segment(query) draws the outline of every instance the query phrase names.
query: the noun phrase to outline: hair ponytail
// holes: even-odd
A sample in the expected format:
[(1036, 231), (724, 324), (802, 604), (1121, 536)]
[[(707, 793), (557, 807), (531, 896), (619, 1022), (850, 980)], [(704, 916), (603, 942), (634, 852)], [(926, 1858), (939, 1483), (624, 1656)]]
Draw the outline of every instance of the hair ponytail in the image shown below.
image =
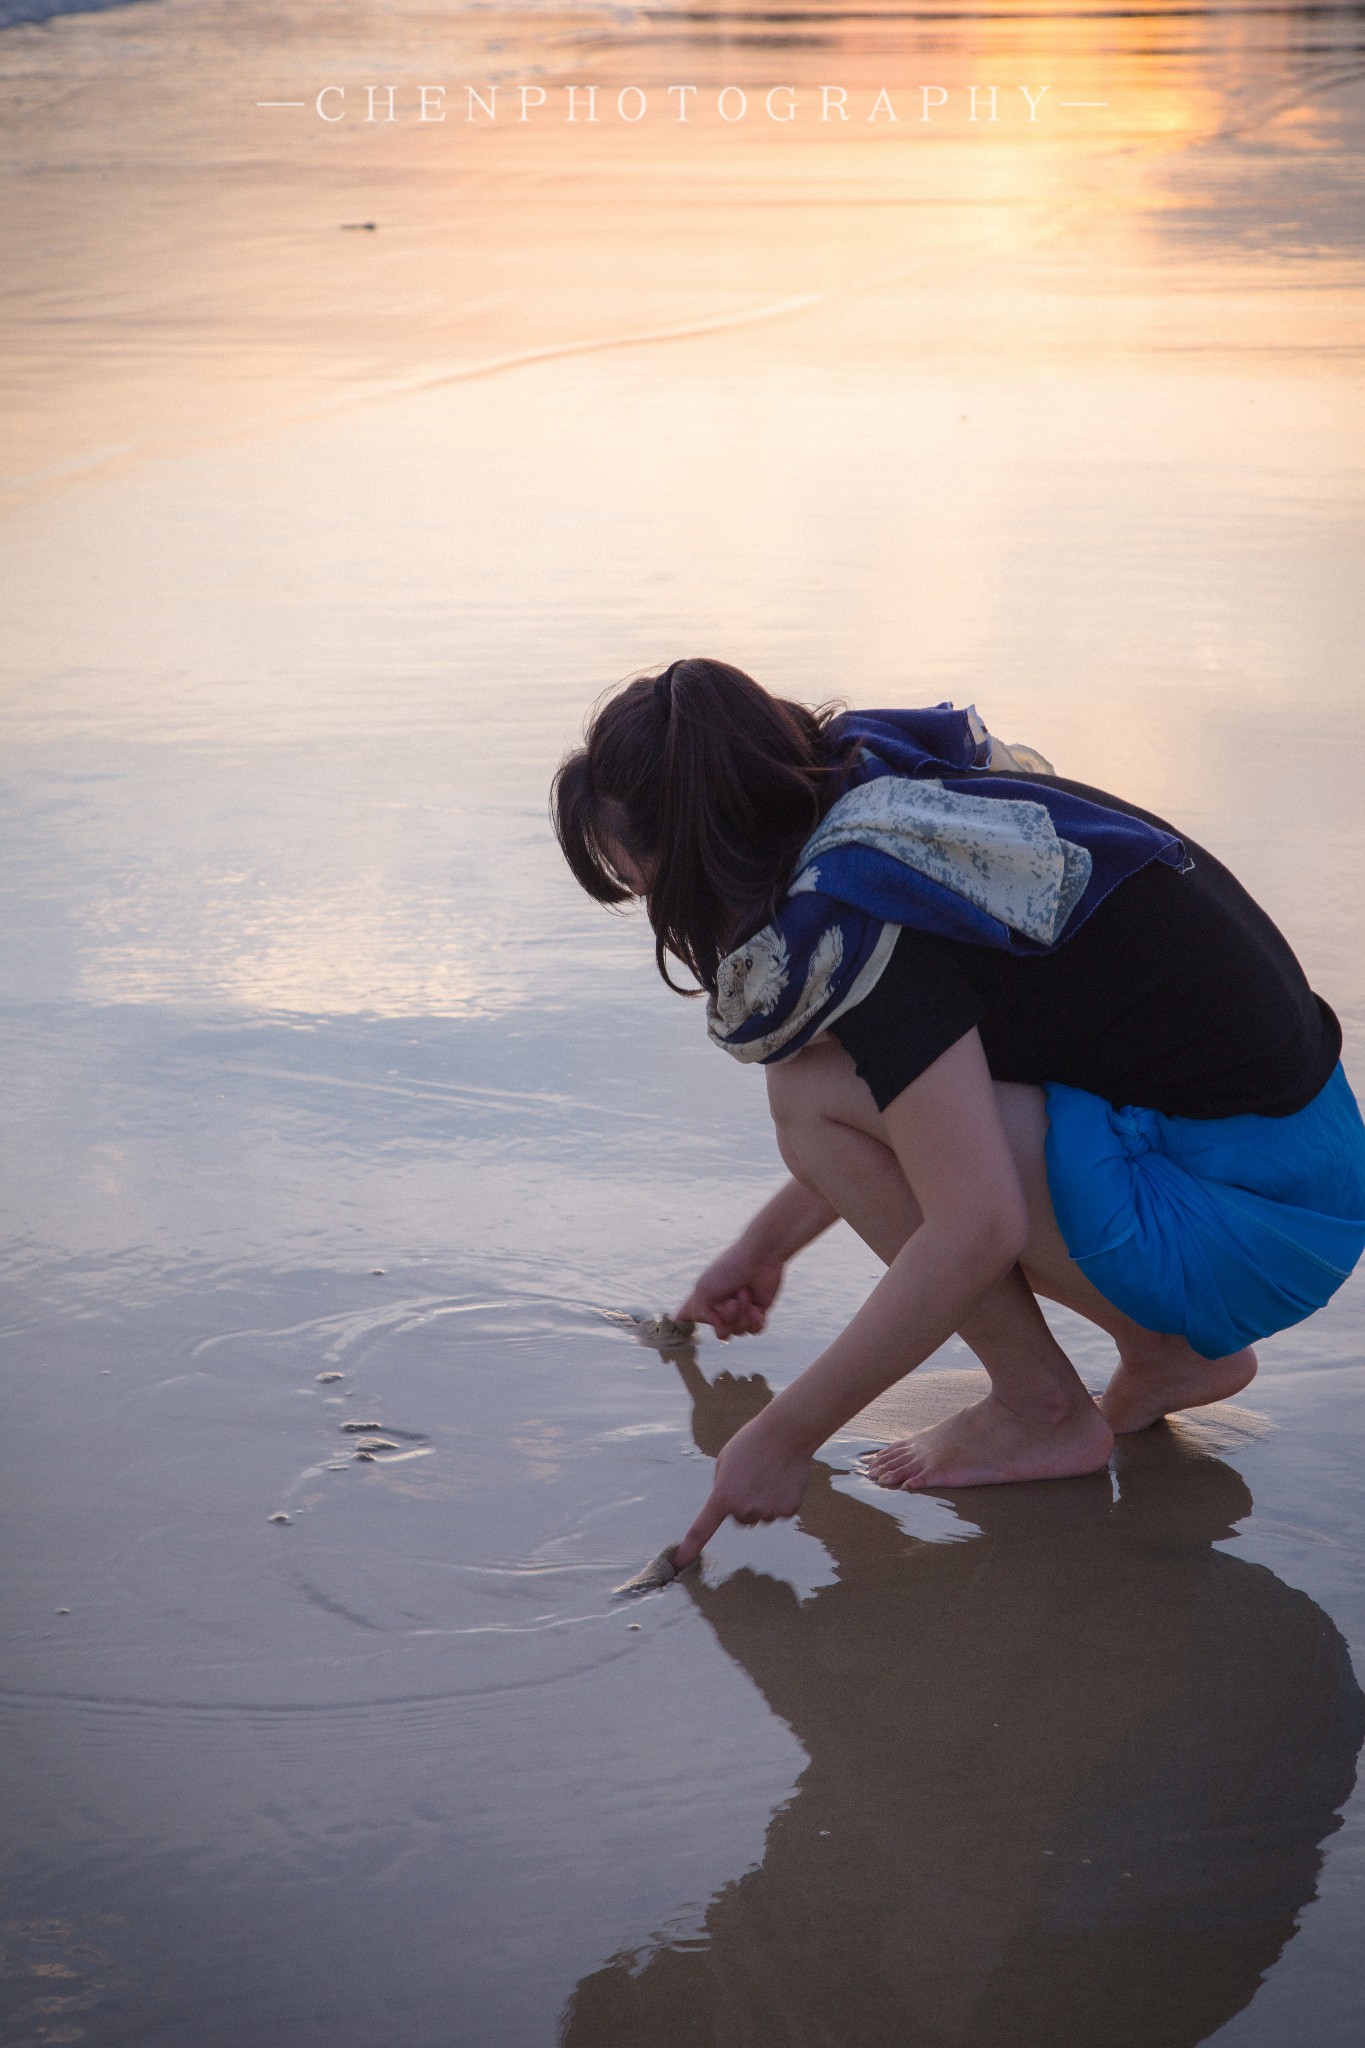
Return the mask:
[(633, 893), (612, 858), (624, 854), (647, 878), (646, 902), (662, 979), (683, 994), (667, 970), (670, 953), (713, 993), (719, 961), (741, 937), (767, 920), (801, 846), (836, 796), (851, 749), (831, 749), (825, 732), (838, 707), (811, 709), (770, 695), (742, 671), (712, 659), (677, 660), (658, 675), (637, 678), (593, 710), (582, 747), (564, 758), (551, 789), (551, 812), (560, 845), (577, 880), (598, 902), (620, 904)]

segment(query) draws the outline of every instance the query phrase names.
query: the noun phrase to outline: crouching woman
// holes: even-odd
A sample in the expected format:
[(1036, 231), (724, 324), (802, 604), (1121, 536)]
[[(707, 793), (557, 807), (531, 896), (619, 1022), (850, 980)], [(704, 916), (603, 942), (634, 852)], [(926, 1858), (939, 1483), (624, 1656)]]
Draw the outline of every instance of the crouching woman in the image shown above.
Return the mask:
[[(843, 1217), (888, 1268), (844, 1331), (720, 1455), (711, 1495), (677, 1551), (687, 1564), (728, 1516), (749, 1524), (795, 1514), (818, 1446), (957, 1332), (990, 1375), (987, 1398), (879, 1453), (870, 1468), (881, 1485), (915, 1490), (1083, 1475), (1106, 1464), (1115, 1434), (1238, 1392), (1255, 1375), (1254, 1341), (1303, 1320), (1332, 1296), (1365, 1250), (1365, 1128), (1340, 1063), (1341, 1030), (1273, 923), (1217, 859), (1123, 799), (1053, 776), (1039, 758), (992, 741), (972, 712), (938, 709), (832, 714), (777, 699), (730, 665), (698, 658), (630, 683), (598, 709), (555, 779), (551, 812), (571, 871), (600, 903), (644, 899), (664, 981), (673, 957), (706, 992), (710, 1037), (737, 1059), (765, 1064), (777, 1141), (791, 1178), (703, 1273), (680, 1311), (728, 1338), (762, 1330), (791, 1257)], [(1097, 1405), (1042, 1317), (1038, 1295), (1069, 1306), (1113, 1338), (1118, 1362)]]

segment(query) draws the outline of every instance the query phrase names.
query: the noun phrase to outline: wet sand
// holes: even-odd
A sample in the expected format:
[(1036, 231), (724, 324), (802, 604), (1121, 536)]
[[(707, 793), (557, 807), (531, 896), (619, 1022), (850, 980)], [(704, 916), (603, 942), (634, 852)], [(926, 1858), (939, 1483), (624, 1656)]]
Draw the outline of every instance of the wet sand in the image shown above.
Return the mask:
[[(1361, 904), (1359, 10), (941, 18), (320, 6), (147, 2), (0, 32), (7, 185), (3, 661), (7, 812), (0, 992), (6, 1058), (4, 1864), (0, 2041), (124, 2045), (716, 2042), (1316, 2048), (1355, 2041), (1362, 1999), (1361, 1701), (1348, 1654), (1365, 1639), (1359, 1463), (1365, 1282), (1265, 1349), (1263, 1375), (1232, 1409), (1125, 1445), (1112, 1478), (948, 1498), (886, 1497), (860, 1477), (858, 1451), (963, 1388), (960, 1347), (827, 1449), (796, 1527), (721, 1534), (702, 1572), (633, 1602), (611, 1590), (687, 1526), (725, 1436), (814, 1354), (875, 1277), (870, 1257), (836, 1234), (800, 1261), (764, 1339), (660, 1352), (604, 1312), (666, 1309), (779, 1172), (757, 1082), (708, 1048), (698, 1014), (656, 984), (643, 929), (576, 898), (544, 823), (547, 776), (597, 690), (645, 661), (713, 650), (810, 699), (977, 702), (994, 730), (1166, 814), (1230, 862), (1278, 918), (1346, 1027), (1348, 1070), (1365, 1080)], [(694, 124), (325, 124), (255, 101), (487, 81), (700, 87)], [(856, 119), (724, 126), (706, 94), (841, 81)], [(967, 86), (1020, 79), (1108, 106), (971, 132)], [(1057, 1319), (1088, 1381), (1107, 1370), (1099, 1336)], [(948, 109), (924, 125), (914, 94), (941, 78)], [(904, 118), (865, 122), (882, 83)]]

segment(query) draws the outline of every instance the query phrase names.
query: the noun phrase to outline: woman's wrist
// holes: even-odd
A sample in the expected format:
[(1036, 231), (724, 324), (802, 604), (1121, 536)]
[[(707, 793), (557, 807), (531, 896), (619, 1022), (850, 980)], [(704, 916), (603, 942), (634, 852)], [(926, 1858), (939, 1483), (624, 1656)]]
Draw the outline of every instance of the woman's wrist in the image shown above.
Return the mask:
[(784, 1264), (792, 1254), (787, 1248), (783, 1238), (789, 1234), (780, 1231), (760, 1213), (747, 1224), (735, 1242), (735, 1248), (753, 1260), (776, 1259)]
[(805, 1405), (798, 1394), (792, 1399), (795, 1382), (792, 1387), (780, 1391), (747, 1426), (762, 1435), (772, 1449), (780, 1455), (792, 1457), (813, 1457), (829, 1434), (827, 1430), (813, 1429), (810, 1417), (802, 1412)]

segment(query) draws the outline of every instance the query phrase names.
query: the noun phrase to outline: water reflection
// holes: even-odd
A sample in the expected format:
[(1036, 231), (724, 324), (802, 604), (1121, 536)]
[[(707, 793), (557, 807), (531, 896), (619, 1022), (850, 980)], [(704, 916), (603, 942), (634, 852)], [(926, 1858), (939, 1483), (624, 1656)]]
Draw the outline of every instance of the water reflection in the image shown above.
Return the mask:
[[(826, 1546), (838, 1578), (803, 1602), (786, 1584), (745, 1568), (715, 1588), (691, 1581), (690, 1595), (724, 1646), (807, 1749), (810, 1765), (769, 1829), (763, 1864), (716, 1893), (699, 1937), (616, 1958), (578, 1983), (562, 2023), (565, 2048), (708, 2042), (971, 2044), (1191, 2048), (1247, 2005), (1314, 1895), (1322, 1845), (1353, 1785), (1365, 1709), (1340, 1632), (1311, 1598), (1217, 1546), (1252, 1509), (1250, 1490), (1235, 1470), (1161, 1430), (1121, 1446), (1116, 1501), (1108, 1477), (958, 1496), (980, 1533), (967, 1542), (919, 1543), (871, 1502), (837, 1491), (824, 1467), (810, 1486), (800, 1524)], [(711, 1453), (767, 1396), (762, 1381), (707, 1383), (689, 1364), (698, 1442)]]
[[(809, 1602), (752, 1572), (626, 1616), (604, 1593), (695, 1511), (659, 1367), (615, 1356), (584, 1304), (672, 1301), (776, 1169), (761, 1093), (656, 986), (642, 930), (601, 918), (572, 885), (544, 824), (546, 781), (595, 693), (624, 671), (709, 646), (796, 696), (869, 705), (956, 697), (1085, 779), (1174, 817), (1262, 895), (1360, 1042), (1359, 498), (1359, 5), (872, 4), (627, 8), (573, 0), (459, 8), (407, 0), (198, 0), (106, 10), (0, 34), (8, 250), (4, 702), (12, 850), (1, 878), (11, 1150), (12, 1598), (6, 1733), (31, 1744), (1, 1786), (20, 1971), (127, 1942), (100, 2042), (544, 2042), (565, 2005), (573, 2043), (729, 2041), (1178, 2043), (1246, 2000), (1315, 1886), (1319, 1845), (1349, 1781), (1360, 1710), (1332, 1624), (1273, 1579), (1212, 1546), (1248, 1503), (1234, 1474), (1147, 1444), (1108, 1494), (963, 1501), (960, 1543), (914, 1544), (876, 1500), (817, 1484), (807, 1511), (840, 1576)], [(1274, 1445), (1255, 1453), (1262, 1512), (1323, 1538), (1294, 1552), (1308, 1589), (1357, 1638), (1359, 1291), (1277, 1349)], [(1338, 1872), (1246, 2038), (1325, 2040), (1361, 1987), (1344, 1842)], [(313, 1476), (341, 1438), (316, 1373), (344, 1332), (376, 1417), (432, 1436), (430, 1459)], [(813, 1253), (765, 1360), (785, 1378), (870, 1282), (852, 1240)], [(407, 115), (371, 126), (255, 105), (393, 78)], [(600, 1963), (716, 1891), (698, 1944)], [(693, 1385), (707, 1449), (765, 1389)], [(501, 82), (498, 124), (460, 120), (465, 81)], [(564, 121), (570, 83), (600, 86), (597, 124)], [(426, 81), (451, 87), (443, 126), (410, 119)], [(970, 87), (999, 82), (1002, 119), (970, 121)], [(545, 116), (515, 120), (516, 82), (536, 78)], [(787, 82), (801, 118), (769, 122), (764, 94)], [(824, 85), (848, 89), (849, 121), (819, 119)], [(165, 1982), (181, 2003), (161, 2027), (145, 2002)], [(748, 90), (745, 120), (718, 116), (724, 86)], [(638, 126), (615, 112), (629, 87), (651, 95)], [(668, 85), (699, 87), (683, 126)], [(1051, 92), (1029, 123), (1019, 83)], [(883, 85), (900, 119), (866, 120)]]

